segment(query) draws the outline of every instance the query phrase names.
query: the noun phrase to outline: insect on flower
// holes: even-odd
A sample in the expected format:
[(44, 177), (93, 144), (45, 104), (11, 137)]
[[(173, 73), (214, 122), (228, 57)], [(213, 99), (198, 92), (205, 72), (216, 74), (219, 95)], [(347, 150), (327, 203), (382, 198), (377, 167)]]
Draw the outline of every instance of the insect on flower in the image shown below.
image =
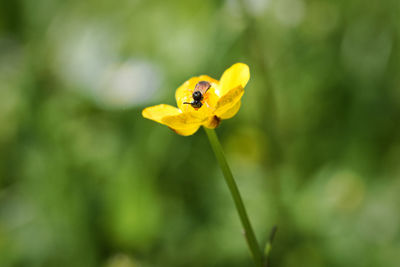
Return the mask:
[(241, 99), (244, 93), (244, 88), (249, 80), (250, 76), (249, 67), (243, 63), (236, 63), (226, 70), (218, 81), (206, 75), (195, 76), (186, 81), (176, 90), (175, 95), (178, 108), (169, 105), (161, 104), (145, 108), (142, 112), (143, 117), (165, 125), (177, 133), (186, 136), (194, 134), (201, 126), (212, 129), (217, 127), (222, 120), (231, 118), (239, 111), (241, 104)]
[(190, 104), (193, 108), (197, 109), (202, 107), (203, 103), (201, 102), (204, 98), (204, 94), (208, 91), (211, 86), (211, 85), (209, 82), (205, 81), (201, 81), (196, 84), (196, 85), (192, 95), (193, 99), (193, 101), (189, 102), (183, 102), (183, 104)]

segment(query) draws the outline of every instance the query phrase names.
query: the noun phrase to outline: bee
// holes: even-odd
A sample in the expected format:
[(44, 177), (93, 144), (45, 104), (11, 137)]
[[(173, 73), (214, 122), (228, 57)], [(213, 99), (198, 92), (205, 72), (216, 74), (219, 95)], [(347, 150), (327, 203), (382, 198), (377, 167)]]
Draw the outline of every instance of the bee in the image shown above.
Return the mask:
[(203, 103), (202, 102), (204, 98), (204, 94), (210, 89), (211, 85), (209, 82), (205, 81), (201, 81), (197, 83), (195, 87), (192, 95), (193, 101), (189, 102), (183, 102), (183, 104), (190, 104), (193, 108), (197, 109), (202, 107)]

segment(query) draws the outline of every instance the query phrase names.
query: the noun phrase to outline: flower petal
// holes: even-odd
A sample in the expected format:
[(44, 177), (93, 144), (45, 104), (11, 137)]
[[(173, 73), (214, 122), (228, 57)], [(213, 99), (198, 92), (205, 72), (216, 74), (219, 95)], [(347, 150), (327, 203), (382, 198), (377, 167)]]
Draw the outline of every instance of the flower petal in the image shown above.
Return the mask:
[(202, 116), (201, 115), (200, 113), (193, 111), (195, 112), (184, 112), (179, 114), (168, 116), (163, 117), (162, 119), (162, 123), (174, 129), (181, 129), (192, 128), (201, 124), (207, 120), (207, 118)]
[(244, 90), (242, 86), (239, 86), (233, 89), (232, 89), (219, 99), (216, 105), (215, 111), (215, 115), (221, 118), (227, 112), (231, 110), (240, 100), (244, 93)]
[(197, 131), (200, 126), (200, 122), (205, 121), (199, 118), (196, 113), (194, 114), (190, 113), (185, 115), (177, 108), (169, 105), (163, 104), (153, 106), (151, 107), (145, 108), (142, 112), (143, 117), (157, 122), (166, 125), (175, 132), (181, 135), (186, 136), (191, 135)]
[(169, 128), (172, 130), (176, 133), (183, 136), (188, 136), (193, 134), (199, 129), (200, 125), (198, 125), (193, 127), (182, 129), (177, 129)]
[[(211, 88), (209, 89), (209, 93), (214, 92), (214, 89), (219, 86), (219, 82), (216, 80), (206, 75), (200, 75), (202, 76), (193, 77), (181, 85), (176, 91), (175, 96), (177, 103), (178, 108), (184, 112), (187, 111), (193, 111), (193, 107), (189, 105), (185, 104), (182, 103), (186, 102), (190, 102), (193, 100), (192, 97), (193, 91), (197, 83), (201, 81), (207, 81), (211, 84)], [(205, 109), (200, 108), (199, 111), (205, 111)]]
[(236, 63), (226, 70), (221, 77), (220, 81), (220, 85), (219, 92), (215, 92), (222, 97), (232, 89), (237, 87), (240, 86), (243, 88), (245, 87), (250, 78), (250, 75), (249, 68), (246, 64), (242, 63)]
[(232, 118), (239, 110), (241, 105), (241, 101), (238, 101), (236, 104), (224, 113), (220, 115), (220, 118), (223, 119), (223, 120)]
[(181, 113), (178, 108), (168, 105), (164, 104), (160, 104), (160, 105), (153, 106), (145, 108), (142, 112), (142, 116), (145, 118), (155, 121), (162, 124), (166, 124), (162, 122), (162, 118), (166, 116), (177, 115)]

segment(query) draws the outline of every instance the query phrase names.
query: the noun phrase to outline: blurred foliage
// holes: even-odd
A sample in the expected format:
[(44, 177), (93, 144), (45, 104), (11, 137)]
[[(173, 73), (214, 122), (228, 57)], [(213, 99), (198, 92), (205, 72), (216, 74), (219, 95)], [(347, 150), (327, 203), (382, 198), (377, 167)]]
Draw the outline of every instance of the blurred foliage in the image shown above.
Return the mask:
[(271, 266), (397, 266), (400, 261), (400, 194), (400, 74), (400, 6), (398, 0), (229, 0), (223, 1), (57, 0), (0, 0), (0, 266), (93, 266), (116, 267), (153, 266), (251, 266), (251, 262), (232, 201), (203, 131), (187, 138), (180, 137), (165, 127), (141, 118), (141, 108), (160, 102), (174, 104), (174, 90), (190, 76), (206, 73), (217, 79), (230, 64), (241, 61), (249, 64), (252, 75), (239, 114), (217, 129), (238, 182), (258, 237), (264, 243), (273, 224), (280, 226), (272, 250)]

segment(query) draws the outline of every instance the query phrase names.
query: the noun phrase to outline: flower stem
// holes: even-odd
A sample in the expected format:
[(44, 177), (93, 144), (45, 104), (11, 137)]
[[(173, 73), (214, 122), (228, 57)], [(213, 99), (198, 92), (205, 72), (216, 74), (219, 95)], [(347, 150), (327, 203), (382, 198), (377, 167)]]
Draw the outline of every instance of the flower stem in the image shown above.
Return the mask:
[(256, 266), (262, 266), (263, 262), (262, 254), (258, 243), (251, 225), (244, 205), (237, 186), (223, 152), (222, 147), (216, 134), (214, 129), (208, 129), (203, 127), (208, 137), (210, 143), (224, 176), (226, 182), (228, 186), (235, 204), (238, 213), (243, 227), (245, 236), (250, 250)]

